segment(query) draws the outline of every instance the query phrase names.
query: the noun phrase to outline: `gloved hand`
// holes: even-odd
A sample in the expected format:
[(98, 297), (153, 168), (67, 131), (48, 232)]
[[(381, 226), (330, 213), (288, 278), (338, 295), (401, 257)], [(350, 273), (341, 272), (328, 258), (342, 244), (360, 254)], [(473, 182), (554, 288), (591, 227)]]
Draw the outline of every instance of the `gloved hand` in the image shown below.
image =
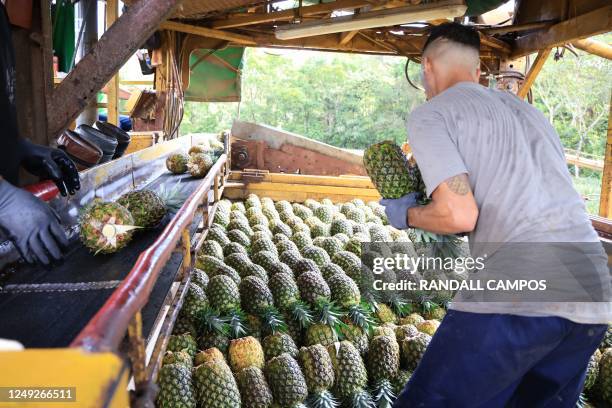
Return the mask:
[(38, 262), (46, 265), (50, 264), (51, 258), (57, 261), (62, 258), (62, 249), (68, 246), (68, 240), (64, 231), (59, 222), (59, 218), (53, 209), (27, 191), (15, 187), (5, 180), (0, 179), (0, 229), (14, 244), (24, 259), (30, 263)]
[(405, 229), (409, 228), (408, 221), (408, 217), (407, 213), (409, 208), (417, 206), (420, 198), (421, 194), (417, 192), (412, 192), (398, 199), (381, 199), (379, 203), (385, 207), (385, 213), (388, 219), (388, 222), (394, 227), (398, 229)]
[(62, 196), (66, 196), (67, 193), (74, 194), (76, 190), (80, 190), (80, 182), (77, 168), (67, 155), (61, 150), (31, 143), (23, 138), (20, 142), (20, 151), (22, 158), (21, 165), (29, 172), (44, 179), (50, 179), (55, 182)]

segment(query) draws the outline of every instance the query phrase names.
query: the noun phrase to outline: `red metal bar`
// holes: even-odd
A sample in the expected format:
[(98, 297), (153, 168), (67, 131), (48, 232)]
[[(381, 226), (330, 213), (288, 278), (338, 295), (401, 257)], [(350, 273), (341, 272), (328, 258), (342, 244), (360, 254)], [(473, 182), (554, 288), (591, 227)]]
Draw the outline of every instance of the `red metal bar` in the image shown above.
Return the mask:
[(51, 200), (56, 197), (59, 193), (57, 186), (51, 181), (45, 181), (30, 185), (24, 187), (24, 189), (28, 191), (40, 199), (47, 202)]
[(71, 343), (71, 347), (81, 347), (92, 351), (109, 350), (116, 349), (124, 336), (131, 319), (146, 303), (162, 268), (167, 262), (181, 237), (182, 231), (190, 225), (197, 209), (205, 195), (207, 196), (213, 184), (214, 179), (227, 159), (225, 154), (220, 157), (196, 190), (186, 201), (176, 215), (153, 244), (142, 252), (130, 272), (101, 308)]

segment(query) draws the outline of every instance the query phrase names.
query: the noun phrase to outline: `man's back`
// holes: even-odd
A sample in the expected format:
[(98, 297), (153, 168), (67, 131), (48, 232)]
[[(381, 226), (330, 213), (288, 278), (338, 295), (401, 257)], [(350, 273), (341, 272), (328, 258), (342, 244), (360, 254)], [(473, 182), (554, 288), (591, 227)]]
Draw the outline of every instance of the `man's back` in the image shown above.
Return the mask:
[[(448, 89), (414, 111), (409, 119), (408, 136), (417, 162), (434, 160), (436, 140), (445, 137), (434, 133), (442, 132), (441, 126), (457, 149), (468, 174), (473, 193), (479, 208), (479, 218), (476, 228), (470, 235), (471, 242), (592, 242), (598, 239), (588, 219), (583, 201), (573, 186), (559, 139), (553, 128), (538, 110), (509, 93), (486, 88), (475, 83), (463, 82)], [(428, 188), (435, 189), (436, 174), (428, 174), (428, 168), (421, 168)], [(437, 160), (448, 160), (442, 156)]]

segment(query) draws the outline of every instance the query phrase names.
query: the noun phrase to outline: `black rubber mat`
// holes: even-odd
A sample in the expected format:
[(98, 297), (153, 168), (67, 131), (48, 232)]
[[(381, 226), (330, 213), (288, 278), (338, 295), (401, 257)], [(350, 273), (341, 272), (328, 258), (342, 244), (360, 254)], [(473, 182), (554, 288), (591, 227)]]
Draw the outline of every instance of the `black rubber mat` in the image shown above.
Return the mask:
[[(66, 347), (100, 308), (112, 293), (114, 289), (97, 289), (84, 291), (56, 292), (4, 293), (0, 290), (0, 337), (20, 341), (25, 347)], [(92, 282), (121, 280), (128, 274), (141, 252), (152, 244), (170, 220), (169, 216), (156, 228), (136, 233), (127, 247), (117, 253), (105, 255), (94, 255), (81, 245), (78, 240), (72, 243), (63, 263), (47, 270), (40, 267), (20, 266), (4, 276), (0, 285), (15, 284)], [(180, 251), (176, 251), (164, 267), (152, 292), (148, 303), (143, 310), (143, 335), (147, 337), (153, 325), (159, 310), (181, 264), (182, 258)], [(155, 190), (161, 185), (166, 183), (166, 189), (180, 179), (182, 192), (186, 197), (195, 190), (201, 180), (186, 176), (176, 176), (164, 174), (146, 187)], [(201, 217), (196, 217), (190, 227), (193, 235)]]

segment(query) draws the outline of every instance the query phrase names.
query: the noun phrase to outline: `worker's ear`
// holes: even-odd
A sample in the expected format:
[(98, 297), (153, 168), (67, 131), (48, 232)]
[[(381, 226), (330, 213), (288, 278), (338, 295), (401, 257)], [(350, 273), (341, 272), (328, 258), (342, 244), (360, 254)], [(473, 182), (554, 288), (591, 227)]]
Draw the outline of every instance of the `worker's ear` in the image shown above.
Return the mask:
[(479, 82), (481, 73), (481, 70), (479, 66), (478, 68), (476, 68), (474, 75), (475, 75), (474, 80), (475, 82)]

